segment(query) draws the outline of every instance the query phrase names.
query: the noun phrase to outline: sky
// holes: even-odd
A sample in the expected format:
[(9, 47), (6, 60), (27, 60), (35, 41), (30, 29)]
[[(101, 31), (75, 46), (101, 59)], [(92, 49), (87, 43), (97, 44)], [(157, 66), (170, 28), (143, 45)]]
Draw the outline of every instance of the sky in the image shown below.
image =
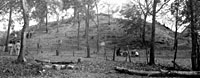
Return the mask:
[[(156, 20), (162, 24), (166, 24), (165, 25), (173, 30), (174, 30), (175, 26), (174, 28), (175, 23), (174, 25), (175, 22), (173, 21), (175, 20), (171, 14), (169, 13), (164, 14), (166, 15), (160, 15), (162, 14), (158, 13), (156, 19)], [(112, 5), (113, 5), (112, 9), (116, 9), (118, 6), (121, 10), (122, 5), (129, 2), (130, 1), (132, 0), (100, 0), (99, 4), (100, 8), (100, 10), (98, 10), (102, 13), (105, 13), (107, 9), (104, 8), (106, 7), (101, 7), (102, 5), (100, 4), (108, 3)], [(5, 31), (6, 26), (7, 28), (8, 22), (6, 21), (2, 22), (0, 22), (0, 31)], [(22, 28), (22, 24), (21, 24), (17, 22), (14, 23), (15, 27), (14, 29), (16, 30), (20, 30)], [(56, 15), (51, 15), (53, 16), (48, 16), (49, 18), (49, 22), (54, 21), (56, 21)], [(73, 9), (70, 9), (66, 11), (68, 13), (68, 17), (67, 15), (66, 18), (71, 17), (69, 16), (73, 15)], [(118, 12), (113, 15), (113, 16), (119, 18), (121, 17), (119, 12)], [(30, 26), (33, 25), (38, 24), (33, 20), (30, 21)], [(148, 22), (152, 22), (152, 17), (150, 16), (148, 16), (147, 20)], [(7, 15), (3, 17), (1, 15), (0, 18), (8, 18), (8, 13)], [(60, 13), (60, 18), (65, 14), (61, 13)], [(15, 15), (11, 18), (16, 19), (17, 19), (17, 18)], [(164, 12), (166, 8), (165, 8), (161, 11)], [(183, 30), (177, 30), (180, 32)], [(183, 25), (182, 28), (183, 29), (184, 29)], [(172, 1), (174, 0), (169, 0)], [(170, 2), (169, 3), (170, 5)]]
[[(165, 6), (158, 14), (157, 12), (156, 20), (162, 24), (164, 25), (164, 24), (168, 27), (174, 31), (175, 31), (175, 19), (173, 15), (172, 16), (170, 11), (169, 13), (168, 11), (167, 13), (169, 6)], [(121, 7), (123, 6), (121, 5), (129, 2), (129, 1), (134, 2), (138, 0), (102, 0), (102, 2), (110, 3), (111, 4), (116, 5), (116, 4)], [(147, 18), (147, 22), (150, 22), (151, 24), (152, 20), (152, 16), (148, 16)], [(186, 28), (184, 26), (180, 26), (179, 30), (177, 31), (180, 32), (184, 30), (182, 29)], [(112, 16), (120, 18), (120, 16), (119, 12), (115, 14)], [(170, 0), (168, 3), (168, 5), (172, 5), (170, 4), (175, 0)], [(158, 5), (157, 8), (158, 10), (160, 7), (160, 5)], [(105, 12), (104, 10), (107, 10), (105, 9), (100, 11)], [(141, 4), (143, 1), (144, 0), (141, 0)], [(143, 16), (142, 17), (144, 20)], [(165, 12), (167, 12), (166, 14)], [(163, 13), (165, 14), (162, 14)]]

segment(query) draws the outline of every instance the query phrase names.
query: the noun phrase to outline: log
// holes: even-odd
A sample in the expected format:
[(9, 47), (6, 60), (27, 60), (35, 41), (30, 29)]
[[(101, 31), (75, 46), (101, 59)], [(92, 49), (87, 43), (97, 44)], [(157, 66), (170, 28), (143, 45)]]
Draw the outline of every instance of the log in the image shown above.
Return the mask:
[(74, 64), (74, 62), (70, 61), (72, 62), (63, 62), (65, 61), (61, 62), (54, 62), (43, 60), (36, 60), (38, 59), (34, 60), (39, 63), (44, 63), (57, 64)]
[(52, 64), (74, 64), (74, 62), (70, 61), (72, 62), (49, 62)]
[(164, 76), (171, 77), (200, 77), (200, 71), (178, 71), (172, 70), (174, 71), (170, 70), (172, 71), (168, 70), (164, 70), (162, 69), (159, 71), (149, 71), (139, 70), (129, 69), (122, 67), (115, 67), (115, 70), (121, 73), (125, 73), (133, 75), (147, 76), (154, 77), (164, 77), (162, 76), (166, 77)]
[(125, 73), (133, 75), (149, 76), (147, 75), (151, 74), (160, 74), (160, 72), (158, 71), (149, 71), (137, 70), (129, 69), (122, 67), (115, 67), (115, 70), (121, 73)]

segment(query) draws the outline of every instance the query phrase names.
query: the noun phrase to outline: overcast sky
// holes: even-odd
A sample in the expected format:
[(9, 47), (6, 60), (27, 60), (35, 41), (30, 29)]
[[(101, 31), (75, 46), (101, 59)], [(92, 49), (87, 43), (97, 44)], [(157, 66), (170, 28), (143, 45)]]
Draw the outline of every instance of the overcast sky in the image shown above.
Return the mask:
[[(162, 13), (162, 16), (159, 12), (157, 15), (157, 18), (156, 18), (158, 22), (161, 22), (159, 23), (164, 24), (173, 30), (174, 28), (174, 23), (176, 22), (172, 22), (175, 20), (171, 14), (170, 12), (163, 15)], [(105, 8), (101, 8), (102, 5), (100, 4), (107, 3), (111, 4), (111, 6), (113, 5), (112, 9), (116, 9), (116, 7), (120, 7), (121, 9), (122, 5), (123, 4), (127, 3), (132, 0), (100, 0), (100, 1), (99, 5), (101, 10), (98, 11), (105, 13), (107, 9)], [(3, 31), (4, 29), (2, 28), (7, 27), (8, 23), (7, 21), (3, 21), (5, 22), (0, 22), (0, 31)], [(15, 26), (15, 30), (18, 30), (22, 28), (22, 25), (20, 24), (16, 21), (14, 24)], [(54, 16), (49, 16), (49, 22), (52, 21), (56, 21), (56, 15), (52, 15)], [(67, 17), (70, 17), (73, 13), (73, 9), (70, 9), (67, 11), (68, 15)], [(152, 22), (152, 18), (150, 15), (147, 19), (148, 22)], [(30, 25), (35, 25), (36, 23), (35, 21), (31, 20), (30, 23)], [(120, 15), (118, 11), (115, 15), (114, 13), (114, 17), (120, 17)], [(168, 7), (164, 8), (164, 9), (160, 11), (163, 12), (168, 11), (166, 10), (167, 8)], [(13, 19), (17, 18), (16, 15), (13, 15)], [(65, 14), (60, 13), (60, 17), (61, 17)], [(7, 15), (3, 18), (9, 18), (8, 17), (8, 13)], [(174, 0), (171, 0), (169, 4), (170, 6), (170, 3)], [(0, 16), (0, 18), (2, 18), (4, 17)], [(181, 31), (180, 29), (179, 31)]]

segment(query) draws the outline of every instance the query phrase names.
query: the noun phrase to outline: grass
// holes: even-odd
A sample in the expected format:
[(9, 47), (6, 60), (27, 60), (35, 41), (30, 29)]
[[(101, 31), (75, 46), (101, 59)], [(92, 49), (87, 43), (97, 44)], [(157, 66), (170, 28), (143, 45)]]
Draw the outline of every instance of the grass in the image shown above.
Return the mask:
[[(55, 52), (45, 52), (34, 56), (35, 59), (45, 60), (58, 61), (70, 61), (77, 62), (77, 58), (81, 58), (81, 63), (76, 63), (74, 64), (76, 68), (76, 69), (71, 70), (71, 69), (60, 70), (50, 69), (45, 69), (46, 71), (42, 73), (38, 73), (38, 71), (40, 67), (38, 64), (33, 61), (28, 61), (28, 64), (18, 64), (12, 63), (16, 58), (16, 56), (8, 56), (7, 54), (3, 54), (3, 55), (0, 59), (0, 66), (1, 64), (0, 70), (1, 68), (0, 75), (2, 77), (17, 77), (42, 78), (40, 77), (49, 78), (62, 78), (64, 77), (75, 78), (122, 78), (127, 77), (125, 78), (139, 77), (146, 78), (142, 76), (124, 74), (114, 71), (114, 67), (118, 66), (122, 67), (126, 67), (131, 69), (142, 70), (148, 70), (146, 71), (153, 70), (168, 69), (173, 66), (171, 62), (169, 62), (173, 59), (170, 57), (165, 58), (164, 56), (172, 56), (172, 52), (171, 54), (170, 51), (161, 51), (164, 52), (169, 52), (167, 53), (161, 53), (161, 54), (156, 51), (156, 65), (150, 66), (146, 64), (145, 57), (143, 54), (144, 52), (143, 50), (139, 50), (141, 56), (139, 57), (132, 58), (132, 62), (125, 62), (125, 57), (116, 57), (116, 61), (111, 61), (112, 59), (112, 51), (108, 51), (108, 60), (105, 60), (103, 56), (103, 52), (102, 51), (97, 54), (93, 54), (92, 52), (91, 58), (85, 58), (86, 55), (84, 51), (80, 50), (82, 51), (75, 51), (75, 56), (73, 56), (72, 51), (62, 51), (62, 54), (59, 56), (55, 56)], [(189, 66), (183, 66), (187, 64), (189, 65), (189, 57), (183, 58), (184, 54), (183, 53), (178, 56), (177, 63), (181, 66), (182, 66), (188, 70)], [(2, 72), (5, 71), (7, 72)]]

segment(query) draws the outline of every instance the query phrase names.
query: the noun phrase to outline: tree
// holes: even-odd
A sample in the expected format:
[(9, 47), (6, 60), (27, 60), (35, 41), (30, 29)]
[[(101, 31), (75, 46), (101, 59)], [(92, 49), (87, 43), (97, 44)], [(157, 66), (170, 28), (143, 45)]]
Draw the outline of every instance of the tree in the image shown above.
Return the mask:
[(26, 60), (24, 56), (25, 46), (25, 35), (26, 27), (30, 26), (29, 25), (29, 14), (28, 16), (29, 12), (29, 8), (27, 7), (29, 7), (26, 0), (21, 0), (21, 5), (23, 12), (24, 23), (21, 33), (21, 42), (20, 51), (19, 55), (17, 59), (17, 62), (21, 63), (26, 62)]
[(2, 9), (10, 3), (5, 1), (7, 0), (1, 0), (0, 5), (0, 11)]
[(46, 14), (45, 12), (46, 16), (46, 33), (48, 33), (48, 10), (47, 1), (46, 3)]
[(157, 0), (154, 0), (153, 5), (153, 13), (152, 17), (153, 15), (152, 22), (152, 27), (151, 40), (150, 54), (150, 59), (149, 64), (151, 65), (155, 64), (155, 60), (154, 49), (155, 43), (154, 45), (155, 39), (155, 26), (156, 12)]
[(186, 18), (183, 23), (189, 23), (189, 26), (186, 28), (190, 28), (190, 32), (191, 36), (190, 34), (192, 41), (192, 47), (191, 58), (192, 70), (196, 70), (194, 71), (200, 70), (200, 62), (199, 47), (198, 33), (199, 25), (198, 27), (199, 23), (199, 18), (200, 14), (199, 16), (200, 8), (198, 7), (200, 7), (199, 3), (200, 3), (198, 0), (185, 0), (185, 4), (187, 5), (184, 6), (184, 10), (181, 12)]
[[(8, 50), (8, 45), (10, 38), (9, 40), (10, 34), (10, 29), (14, 19), (12, 19), (12, 15), (13, 11), (20, 13), (18, 12), (20, 12), (19, 5), (19, 1), (15, 0), (1, 0), (0, 4), (2, 4), (0, 7), (1, 12), (0, 13), (1, 14), (5, 14), (9, 13), (9, 16), (8, 21), (9, 19), (8, 24), (7, 35), (6, 39), (5, 48), (5, 52), (9, 51)], [(5, 20), (7, 19), (3, 19), (3, 18), (0, 20)]]
[(107, 13), (108, 21), (108, 25), (110, 25), (111, 19), (110, 20), (111, 16), (111, 3), (109, 2), (103, 2), (103, 8), (106, 8), (107, 10), (106, 9)]
[(10, 33), (10, 29), (12, 22), (12, 17), (11, 19), (12, 15), (12, 4), (10, 3), (9, 7), (10, 5), (10, 7), (9, 20), (7, 33), (6, 41), (5, 48), (5, 52), (9, 51), (8, 50), (9, 37)]
[(145, 33), (146, 27), (146, 21), (148, 14), (149, 16), (149, 11), (150, 11), (152, 7), (149, 6), (152, 4), (152, 0), (145, 0), (145, 4), (142, 4), (140, 0), (136, 1), (138, 2), (139, 6), (142, 11), (143, 16), (144, 16), (143, 26), (142, 31), (142, 37), (143, 45), (147, 46), (146, 45), (145, 40), (145, 34), (146, 32)]
[(82, 10), (81, 11), (82, 7), (81, 2), (77, 0), (75, 0), (71, 3), (73, 3), (74, 14), (73, 21), (73, 25), (71, 26), (74, 26), (77, 21), (78, 26), (77, 33), (78, 31), (77, 36), (77, 45), (78, 47), (77, 48), (79, 51), (80, 47), (80, 25), (81, 21), (80, 18), (80, 14)]
[(98, 10), (97, 0), (95, 0), (96, 13), (97, 23), (97, 43), (96, 41), (97, 49), (97, 53), (99, 53), (99, 10), (98, 12), (99, 8)]
[(78, 22), (78, 30), (76, 31), (78, 31), (77, 35), (78, 45), (78, 51), (80, 48), (80, 26), (81, 22), (80, 18), (80, 14), (79, 11), (77, 16)]
[(155, 53), (154, 55), (155, 47), (155, 29), (156, 17), (156, 13), (157, 13), (162, 9), (164, 5), (168, 3), (170, 0), (166, 0), (168, 1), (164, 0), (164, 2), (158, 10), (156, 10), (157, 4), (158, 2), (159, 4), (160, 0), (154, 0), (153, 3), (153, 8), (152, 21), (152, 26), (151, 39), (150, 53), (150, 58), (149, 65), (151, 65), (155, 64)]
[(85, 12), (86, 14), (85, 22), (86, 28), (85, 26), (86, 34), (86, 46), (87, 50), (86, 48), (87, 53), (87, 57), (90, 58), (90, 52), (89, 39), (89, 14), (90, 6), (88, 1), (86, 4)]
[[(78, 50), (80, 49), (80, 27), (81, 21), (80, 16), (81, 10), (82, 6), (81, 8), (81, 3), (80, 2), (75, 0), (74, 5), (74, 12), (77, 12), (75, 13), (74, 14), (74, 19), (77, 15), (77, 21), (78, 27), (77, 31), (78, 31), (77, 35), (77, 39), (78, 43), (77, 42)], [(75, 23), (75, 22), (74, 21), (74, 23)]]
[(179, 2), (185, 2), (184, 8), (181, 12), (182, 15), (186, 17), (187, 18), (183, 21), (184, 25), (185, 23), (189, 23), (190, 24), (186, 27), (190, 29), (191, 30), (187, 33), (191, 33), (190, 34), (192, 41), (192, 45), (191, 60), (192, 70), (196, 70), (194, 71), (200, 70), (200, 57), (199, 52), (200, 54), (199, 49), (199, 37), (198, 39), (199, 35), (198, 33), (199, 29), (199, 26), (198, 26), (200, 22), (199, 23), (199, 19), (200, 13), (199, 15), (200, 9), (200, 4), (199, 6), (200, 1), (198, 0), (182, 0)]
[(196, 50), (197, 48), (197, 53), (196, 57), (197, 61), (197, 70), (200, 70), (200, 44), (199, 33), (198, 35), (199, 29), (200, 27), (198, 25), (200, 24), (200, 20), (199, 15), (200, 17), (199, 11), (200, 13), (200, 7), (199, 9), (200, 5), (199, 6), (200, 1), (198, 0), (196, 0), (195, 3), (195, 11), (194, 9), (195, 13), (195, 19), (194, 19), (196, 24), (194, 25), (196, 25), (196, 29), (195, 36), (197, 37), (196, 42), (197, 40), (196, 46), (197, 46)]
[(197, 59), (196, 54), (197, 56), (196, 49), (197, 47), (196, 42), (197, 44), (196, 38), (197, 40), (196, 31), (195, 33), (196, 28), (194, 24), (195, 23), (194, 20), (194, 14), (193, 16), (194, 12), (194, 7), (193, 9), (194, 3), (193, 4), (194, 0), (189, 0), (190, 16), (190, 19), (191, 31), (192, 45), (192, 51), (191, 56), (192, 68), (193, 70), (197, 70), (198, 65), (197, 64)]
[(31, 8), (35, 8), (35, 9), (32, 13), (30, 17), (33, 19), (37, 19), (35, 20), (39, 22), (39, 26), (38, 24), (37, 29), (41, 28), (42, 24), (44, 24), (45, 19), (43, 18), (46, 18), (48, 9), (47, 8), (48, 5), (47, 4), (46, 0), (28, 0), (29, 5)]
[(85, 28), (86, 42), (86, 48), (87, 54), (87, 58), (90, 58), (90, 52), (89, 39), (89, 26), (90, 20), (92, 17), (92, 11), (90, 10), (92, 10), (94, 6), (93, 5), (94, 1), (92, 0), (84, 0), (83, 2), (85, 14), (85, 19), (84, 17), (85, 21)]
[(78, 31), (77, 35), (78, 45), (77, 43), (78, 47), (78, 51), (80, 48), (80, 32), (81, 20), (82, 20), (84, 15), (83, 4), (79, 1), (78, 0), (76, 4), (75, 2), (76, 6), (74, 7), (77, 7), (77, 12), (76, 10), (77, 14), (76, 12), (77, 16), (77, 20), (78, 26), (77, 32)]
[(181, 17), (179, 13), (179, 8), (181, 4), (180, 5), (180, 0), (175, 0), (174, 3), (171, 4), (171, 12), (175, 17), (176, 21), (175, 22), (175, 30), (174, 35), (175, 33), (174, 38), (174, 45), (173, 49), (175, 50), (173, 62), (174, 64), (174, 69), (175, 67), (175, 62), (176, 64), (175, 60), (176, 62), (176, 58), (178, 47), (178, 37), (177, 39), (178, 31), (178, 25), (180, 25), (181, 19), (180, 21)]
[[(136, 33), (138, 29), (139, 30), (141, 27), (141, 21), (140, 23), (141, 19), (141, 12), (138, 7), (138, 6), (133, 3), (129, 3), (123, 6), (121, 11), (120, 12), (124, 17), (128, 19), (128, 22), (125, 22), (124, 28), (126, 29), (127, 33)], [(136, 32), (133, 32), (134, 29)], [(139, 31), (138, 33), (140, 33)]]
[[(73, 19), (73, 25), (71, 26), (74, 26), (77, 22), (78, 27), (77, 28), (77, 33), (78, 31), (77, 36), (77, 44), (78, 48), (77, 48), (79, 51), (80, 47), (80, 32), (81, 20), (83, 19), (85, 12), (84, 8), (85, 10), (84, 6), (85, 8), (83, 1), (79, 0), (72, 0), (74, 1), (69, 2), (71, 1), (65, 2), (63, 2), (67, 5), (69, 5), (73, 7), (74, 11), (73, 16), (74, 14)], [(67, 9), (70, 7), (65, 8)]]
[(110, 8), (111, 4), (109, 3), (107, 3), (108, 8), (107, 6), (108, 14), (108, 24), (109, 26), (111, 21), (110, 20), (111, 17), (110, 12)]
[[(36, 19), (37, 22), (39, 22), (39, 24), (37, 28), (42, 28), (40, 27), (44, 25), (44, 22), (46, 27), (45, 28), (47, 34), (48, 32), (48, 15), (51, 15), (56, 14), (57, 16), (57, 21), (59, 21), (59, 12), (61, 12), (61, 10), (64, 10), (62, 9), (67, 7), (66, 6), (68, 6), (68, 4), (64, 4), (69, 1), (67, 0), (60, 1), (56, 0), (28, 0), (29, 5), (31, 8), (35, 8), (35, 11), (34, 9), (30, 17), (33, 19)], [(65, 6), (65, 7), (62, 7), (64, 6), (65, 5)], [(48, 8), (49, 7), (51, 8)], [(59, 22), (58, 23), (59, 25)]]
[(53, 13), (55, 13), (57, 21), (57, 31), (56, 31), (58, 34), (59, 30), (60, 29), (58, 29), (60, 24), (60, 20), (59, 22), (60, 18), (60, 11), (64, 10), (63, 9), (63, 8), (62, 4), (59, 3), (55, 1), (54, 3), (54, 1), (50, 3), (52, 4), (50, 6)]

